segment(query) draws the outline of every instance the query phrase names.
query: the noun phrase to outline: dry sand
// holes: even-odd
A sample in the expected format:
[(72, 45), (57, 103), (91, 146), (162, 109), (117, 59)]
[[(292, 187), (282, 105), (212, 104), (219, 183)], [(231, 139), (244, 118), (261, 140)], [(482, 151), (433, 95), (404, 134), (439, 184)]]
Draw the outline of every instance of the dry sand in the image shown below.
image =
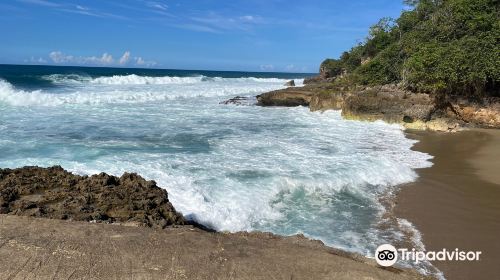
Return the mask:
[(397, 197), (396, 215), (407, 219), (414, 224), (421, 233), (427, 250), (441, 250), (445, 248), (452, 250), (456, 248), (463, 250), (482, 251), (481, 260), (476, 262), (438, 261), (432, 263), (442, 271), (448, 280), (469, 279), (499, 279), (500, 273), (500, 130), (473, 130), (457, 133), (408, 132), (408, 136), (420, 141), (413, 149), (426, 152), (434, 156), (432, 168), (418, 170), (420, 177), (417, 182), (406, 185), (402, 187)]

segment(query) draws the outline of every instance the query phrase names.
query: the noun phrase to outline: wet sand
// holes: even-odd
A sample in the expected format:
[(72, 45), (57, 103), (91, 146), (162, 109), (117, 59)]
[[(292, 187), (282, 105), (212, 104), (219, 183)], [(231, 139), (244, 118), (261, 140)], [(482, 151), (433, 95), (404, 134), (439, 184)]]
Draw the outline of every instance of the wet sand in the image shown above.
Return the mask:
[(500, 130), (474, 130), (456, 133), (408, 132), (408, 136), (420, 141), (413, 149), (434, 155), (432, 168), (418, 170), (420, 177), (416, 182), (406, 185), (401, 188), (396, 200), (395, 214), (412, 222), (422, 234), (426, 250), (458, 249), (469, 251), (482, 251), (481, 260), (476, 262), (444, 261), (433, 262), (449, 280), (466, 279), (498, 279), (500, 271)]

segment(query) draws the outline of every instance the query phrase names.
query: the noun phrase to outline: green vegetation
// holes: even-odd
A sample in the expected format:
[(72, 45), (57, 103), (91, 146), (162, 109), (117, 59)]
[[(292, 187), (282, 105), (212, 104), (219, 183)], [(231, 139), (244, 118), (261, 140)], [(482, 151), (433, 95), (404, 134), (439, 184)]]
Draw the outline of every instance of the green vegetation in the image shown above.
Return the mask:
[(352, 48), (349, 52), (344, 52), (339, 59), (327, 59), (321, 64), (327, 76), (333, 77), (348, 73), (335, 81), (341, 83), (347, 79), (352, 83), (364, 85), (376, 85), (392, 83), (399, 83), (410, 90), (441, 94), (458, 95), (471, 97), (490, 96), (500, 96), (500, 0), (405, 0), (406, 4), (412, 6), (412, 10), (403, 11), (398, 19), (383, 18), (370, 29), (369, 35), (365, 42)]

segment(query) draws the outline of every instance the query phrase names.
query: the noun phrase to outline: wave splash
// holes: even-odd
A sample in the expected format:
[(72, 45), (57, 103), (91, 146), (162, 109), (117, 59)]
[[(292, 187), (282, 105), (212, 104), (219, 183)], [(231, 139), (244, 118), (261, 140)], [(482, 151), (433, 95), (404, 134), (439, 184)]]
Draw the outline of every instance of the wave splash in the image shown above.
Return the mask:
[[(0, 102), (13, 106), (59, 106), (69, 104), (97, 105), (102, 104), (139, 103), (156, 102), (199, 97), (231, 97), (237, 95), (256, 95), (263, 92), (283, 88), (287, 80), (274, 78), (229, 78), (200, 76), (192, 77), (156, 77), (132, 75), (103, 77), (92, 78), (88, 76), (70, 74), (68, 75), (55, 74), (42, 77), (62, 86), (56, 90), (39, 90), (29, 91), (16, 88), (7, 81), (0, 79)], [(297, 78), (296, 84), (301, 85), (303, 80)]]
[[(59, 84), (82, 84), (86, 83), (108, 85), (157, 85), (180, 84), (191, 84), (209, 82), (244, 82), (267, 83), (285, 83), (288, 79), (270, 78), (262, 78), (250, 77), (232, 78), (214, 77), (202, 76), (204, 75), (186, 77), (170, 76), (142, 76), (134, 74), (126, 75), (121, 75), (105, 76), (94, 78), (89, 76), (72, 74), (67, 75), (63, 74), (51, 74), (53, 75), (42, 76), (43, 79)], [(301, 84), (303, 80), (301, 79), (295, 79), (296, 84)]]

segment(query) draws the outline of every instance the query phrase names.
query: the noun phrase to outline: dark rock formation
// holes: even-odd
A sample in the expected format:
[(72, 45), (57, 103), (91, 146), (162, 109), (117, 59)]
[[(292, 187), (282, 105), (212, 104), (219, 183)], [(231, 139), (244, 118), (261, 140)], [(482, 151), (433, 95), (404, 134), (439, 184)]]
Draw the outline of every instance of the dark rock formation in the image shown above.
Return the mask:
[(13, 169), (0, 169), (0, 214), (10, 214), (61, 219), (115, 223), (120, 223), (161, 228), (171, 225), (181, 225), (186, 223), (181, 214), (177, 212), (169, 201), (166, 190), (158, 187), (154, 181), (148, 181), (134, 173), (125, 173), (120, 178), (103, 173), (89, 177), (76, 175), (66, 171), (58, 165), (50, 168), (28, 167)]
[(251, 97), (247, 97), (237, 96), (235, 97), (221, 102), (218, 104), (222, 104), (226, 105), (230, 104), (247, 106), (256, 104), (255, 103), (255, 98)]
[(283, 85), (289, 87), (294, 87), (295, 85), (295, 84), (294, 80), (291, 80), (287, 82)]

